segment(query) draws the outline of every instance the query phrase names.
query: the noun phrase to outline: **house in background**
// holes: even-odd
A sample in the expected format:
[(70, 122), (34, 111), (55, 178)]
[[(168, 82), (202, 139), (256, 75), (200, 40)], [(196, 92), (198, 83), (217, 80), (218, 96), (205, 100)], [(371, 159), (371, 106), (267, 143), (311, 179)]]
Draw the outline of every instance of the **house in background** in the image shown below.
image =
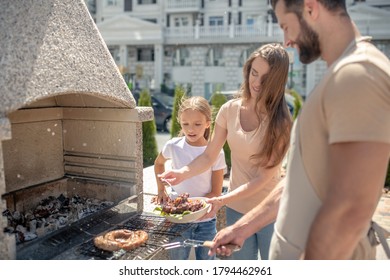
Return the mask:
[[(192, 94), (208, 98), (217, 89), (230, 91), (237, 90), (242, 81), (242, 66), (252, 51), (263, 44), (274, 42), (283, 43), (283, 34), (277, 22), (268, 0), (121, 0), (86, 0), (92, 16), (115, 61), (128, 81), (132, 84), (133, 88), (146, 88), (160, 90), (161, 85), (172, 90), (177, 83), (191, 87)], [(372, 36), (375, 44), (390, 57), (390, 31), (387, 20), (390, 16), (390, 2), (386, 0), (346, 0), (349, 12), (363, 34)], [(291, 62), (288, 86), (293, 86), (301, 95), (306, 96), (322, 76), (326, 68), (325, 63), (320, 60), (307, 66), (300, 63), (294, 50), (291, 50)]]

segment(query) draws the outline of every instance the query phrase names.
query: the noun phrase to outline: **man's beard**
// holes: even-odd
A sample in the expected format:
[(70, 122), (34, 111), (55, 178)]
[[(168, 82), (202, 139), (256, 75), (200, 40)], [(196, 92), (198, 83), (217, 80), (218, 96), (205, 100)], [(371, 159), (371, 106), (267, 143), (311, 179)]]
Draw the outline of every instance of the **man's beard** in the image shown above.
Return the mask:
[(302, 63), (308, 64), (314, 61), (321, 56), (321, 52), (320, 47), (319, 38), (318, 34), (312, 29), (310, 27), (304, 19), (302, 18), (300, 21), (301, 32), (298, 38), (295, 43), (299, 49), (299, 58)]

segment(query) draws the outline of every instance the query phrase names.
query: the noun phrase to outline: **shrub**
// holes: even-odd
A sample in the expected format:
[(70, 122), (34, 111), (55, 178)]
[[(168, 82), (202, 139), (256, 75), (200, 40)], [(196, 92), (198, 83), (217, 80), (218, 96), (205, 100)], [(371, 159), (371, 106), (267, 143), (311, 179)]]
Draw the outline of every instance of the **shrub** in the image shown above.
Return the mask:
[[(155, 120), (150, 120), (152, 121), (147, 121), (142, 123), (142, 129), (143, 151), (143, 168), (153, 165), (156, 158), (158, 154), (158, 148), (156, 139), (155, 134), (156, 136), (156, 127)], [(145, 89), (141, 91), (139, 99), (138, 106), (144, 106), (151, 107), (151, 97), (149, 91)]]
[(293, 119), (295, 120), (297, 118), (298, 114), (299, 113), (301, 109), (303, 104), (303, 100), (300, 94), (298, 94), (298, 92), (293, 89), (290, 89), (290, 93), (294, 98), (294, 104)]
[(185, 91), (183, 87), (179, 85), (175, 87), (174, 102), (172, 114), (172, 120), (171, 137), (177, 137), (181, 129), (181, 127), (178, 121), (178, 113), (182, 100), (186, 95)]
[[(227, 100), (226, 96), (220, 93), (216, 92), (211, 96), (210, 102), (212, 107), (212, 113), (213, 111), (212, 118), (212, 131), (214, 130), (215, 120), (218, 112), (222, 105), (227, 102)], [(223, 148), (225, 155), (225, 159), (228, 169), (228, 173), (230, 172), (231, 164), (231, 151), (229, 146), (227, 142), (226, 141), (223, 147)]]

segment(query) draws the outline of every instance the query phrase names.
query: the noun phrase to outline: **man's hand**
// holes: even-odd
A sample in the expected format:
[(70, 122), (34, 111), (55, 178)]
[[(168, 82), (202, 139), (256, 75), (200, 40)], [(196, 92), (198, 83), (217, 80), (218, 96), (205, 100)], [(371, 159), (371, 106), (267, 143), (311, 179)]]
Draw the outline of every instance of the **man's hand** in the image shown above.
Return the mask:
[(234, 225), (227, 227), (218, 232), (213, 241), (213, 245), (211, 246), (208, 254), (211, 256), (217, 254), (217, 255), (226, 256), (230, 256), (233, 252), (233, 250), (231, 246), (224, 246), (226, 245), (233, 244), (242, 247), (243, 244), (245, 240), (235, 227), (234, 228)]

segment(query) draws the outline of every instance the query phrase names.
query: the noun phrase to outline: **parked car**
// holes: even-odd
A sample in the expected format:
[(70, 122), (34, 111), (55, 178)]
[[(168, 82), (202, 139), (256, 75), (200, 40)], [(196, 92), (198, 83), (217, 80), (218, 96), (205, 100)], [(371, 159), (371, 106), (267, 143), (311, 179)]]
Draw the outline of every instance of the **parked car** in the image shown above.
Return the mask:
[[(151, 101), (154, 112), (154, 117), (157, 129), (157, 130), (169, 132), (171, 131), (172, 123), (172, 113), (173, 109), (174, 97), (164, 93), (158, 92), (151, 92)], [(132, 91), (133, 96), (137, 104), (140, 96), (140, 91)]]
[(172, 123), (172, 114), (174, 101), (174, 97), (171, 96), (163, 93), (156, 92), (151, 94), (152, 107), (153, 107), (156, 126), (158, 130), (163, 131), (169, 132), (171, 131)]

